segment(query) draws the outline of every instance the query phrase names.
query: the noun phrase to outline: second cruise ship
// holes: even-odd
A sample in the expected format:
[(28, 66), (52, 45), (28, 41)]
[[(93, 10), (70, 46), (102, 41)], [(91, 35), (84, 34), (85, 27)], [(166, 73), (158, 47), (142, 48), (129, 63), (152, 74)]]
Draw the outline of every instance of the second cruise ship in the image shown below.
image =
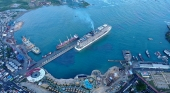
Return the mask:
[(79, 39), (76, 46), (75, 45), (75, 49), (79, 51), (83, 49), (97, 40), (108, 33), (111, 29), (112, 27), (109, 25), (105, 24), (101, 26), (94, 30), (90, 32), (89, 32), (81, 38)]

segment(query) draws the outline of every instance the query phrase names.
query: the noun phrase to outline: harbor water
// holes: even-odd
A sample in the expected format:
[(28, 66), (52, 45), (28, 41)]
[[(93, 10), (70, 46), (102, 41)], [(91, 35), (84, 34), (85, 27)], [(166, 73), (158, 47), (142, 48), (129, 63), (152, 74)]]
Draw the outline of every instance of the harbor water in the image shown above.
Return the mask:
[[(45, 69), (52, 74), (55, 78), (72, 78), (78, 74), (91, 74), (91, 70), (97, 69), (104, 73), (109, 67), (116, 66), (122, 66), (117, 62), (108, 62), (108, 59), (121, 60), (123, 59), (122, 50), (130, 50), (133, 56), (137, 56), (140, 52), (145, 60), (148, 61), (162, 62), (154, 55), (154, 52), (159, 51), (164, 55), (163, 52), (164, 49), (170, 49), (170, 45), (165, 39), (165, 34), (168, 30), (166, 25), (170, 19), (170, 0), (108, 0), (86, 0), (92, 5), (86, 8), (71, 8), (66, 5), (60, 6), (45, 6), (31, 11), (26, 13), (17, 19), (17, 21), (24, 21), (24, 26), (14, 34), (18, 44), (22, 44), (21, 36), (25, 36), (38, 47), (42, 50), (40, 55), (36, 55), (31, 52), (29, 53), (30, 57), (36, 61), (41, 59), (43, 55), (56, 50), (56, 45), (60, 44), (59, 39), (62, 41), (67, 40), (67, 36), (70, 37), (70, 35), (78, 34), (80, 37), (93, 29), (106, 23), (112, 26), (112, 30), (108, 34), (97, 41), (83, 50), (79, 52), (74, 49), (66, 53), (55, 60), (51, 62), (44, 66)], [(145, 50), (148, 49), (151, 55), (150, 59), (146, 57)], [(153, 40), (149, 42), (148, 38), (153, 38)]]

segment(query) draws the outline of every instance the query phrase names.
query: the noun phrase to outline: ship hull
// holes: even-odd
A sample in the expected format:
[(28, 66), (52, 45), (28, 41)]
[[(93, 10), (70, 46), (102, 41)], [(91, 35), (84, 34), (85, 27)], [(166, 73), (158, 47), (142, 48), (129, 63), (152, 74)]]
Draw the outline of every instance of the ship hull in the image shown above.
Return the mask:
[(61, 46), (57, 46), (56, 49), (58, 50), (66, 46), (72, 42), (78, 39), (79, 38), (75, 38), (71, 41), (70, 41), (67, 43)]

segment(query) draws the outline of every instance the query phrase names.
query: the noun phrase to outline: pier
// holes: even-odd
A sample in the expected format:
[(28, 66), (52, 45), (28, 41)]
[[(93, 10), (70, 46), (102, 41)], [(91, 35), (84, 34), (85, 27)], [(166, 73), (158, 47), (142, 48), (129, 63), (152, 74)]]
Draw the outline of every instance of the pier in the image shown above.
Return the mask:
[(30, 66), (28, 70), (29, 70), (33, 69), (37, 67), (41, 67), (47, 64), (57, 58), (65, 53), (73, 48), (74, 48), (77, 43), (77, 40), (76, 40), (72, 42), (66, 46), (59, 50), (57, 50), (53, 52), (51, 53), (53, 54), (51, 54), (46, 57), (41, 59), (42, 60), (37, 61), (35, 65)]
[(132, 58), (131, 52), (128, 50), (123, 50), (123, 52), (122, 50), (125, 61), (130, 61)]

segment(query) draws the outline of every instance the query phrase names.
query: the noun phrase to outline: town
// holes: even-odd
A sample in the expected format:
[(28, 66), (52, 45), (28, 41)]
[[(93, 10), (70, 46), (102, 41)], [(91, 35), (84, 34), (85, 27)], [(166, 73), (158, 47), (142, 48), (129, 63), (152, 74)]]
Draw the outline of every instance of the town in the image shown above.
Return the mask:
[[(0, 12), (0, 92), (5, 93), (127, 93), (125, 92), (135, 93), (139, 92), (146, 93), (166, 93), (170, 92), (170, 66), (168, 60), (170, 56), (170, 50), (167, 49), (163, 50), (164, 54), (161, 54), (161, 52), (157, 51), (153, 54), (156, 56), (151, 56), (148, 49), (145, 51), (147, 58), (155, 57), (161, 60), (161, 62), (153, 62), (144, 60), (144, 59), (140, 53), (135, 57), (129, 50), (123, 50), (121, 55), (125, 58), (121, 60), (108, 60), (108, 62), (120, 62), (122, 67), (113, 66), (110, 68), (103, 74), (98, 70), (93, 70), (90, 75), (80, 74), (70, 79), (58, 79), (54, 77), (47, 71), (42, 67), (45, 65), (72, 49), (76, 46), (77, 40), (67, 45), (68, 46), (50, 53), (44, 57), (39, 61), (34, 61), (27, 53), (31, 51), (38, 54), (40, 51), (37, 52), (31, 49), (37, 46), (33, 45), (30, 45), (30, 41), (28, 45), (28, 43), (18, 44), (14, 37), (14, 33), (20, 29), (25, 22), (19, 21), (15, 21), (15, 16), (21, 14), (26, 11), (18, 10), (9, 10)], [(32, 46), (30, 50), (28, 46)], [(169, 27), (170, 29), (170, 25), (166, 25)], [(152, 40), (150, 37), (148, 40)]]

